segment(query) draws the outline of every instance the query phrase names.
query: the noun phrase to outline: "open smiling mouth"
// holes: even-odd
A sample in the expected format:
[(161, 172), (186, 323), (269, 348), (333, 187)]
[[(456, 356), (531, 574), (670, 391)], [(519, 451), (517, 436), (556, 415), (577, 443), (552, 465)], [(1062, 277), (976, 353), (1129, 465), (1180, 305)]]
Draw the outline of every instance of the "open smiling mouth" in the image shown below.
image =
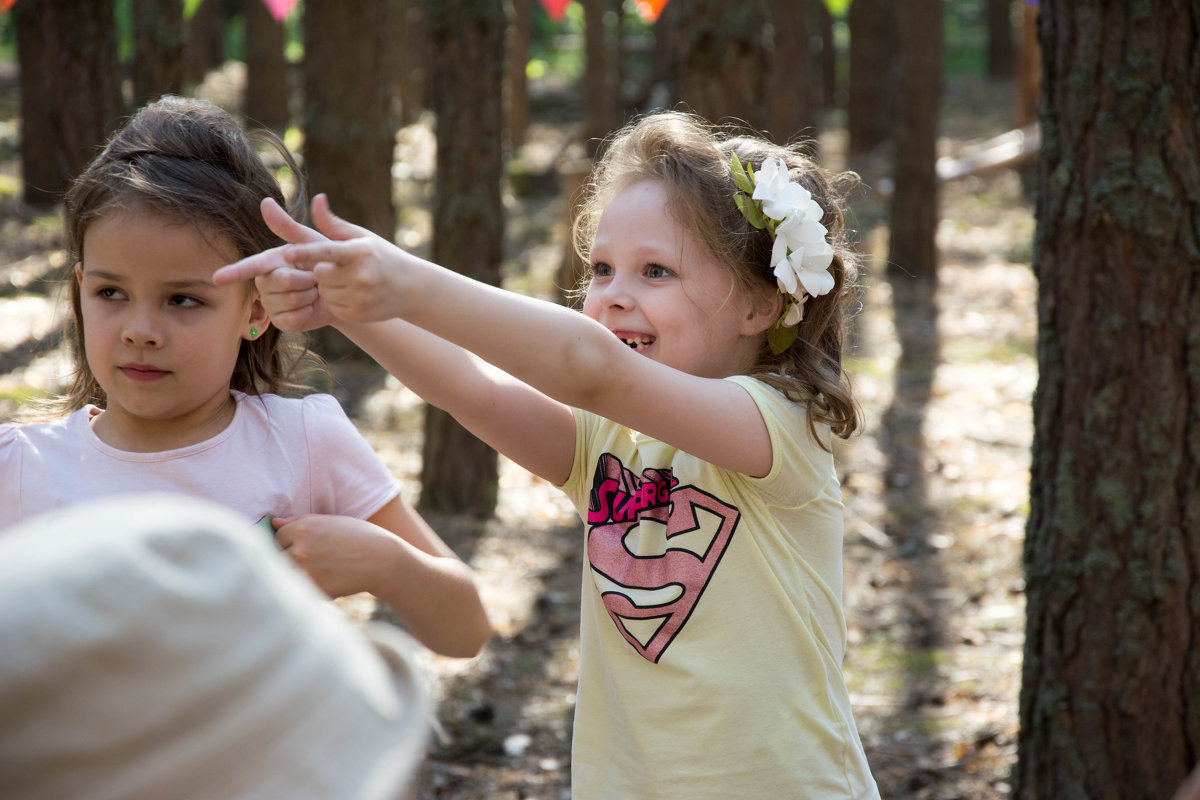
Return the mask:
[(628, 337), (621, 336), (619, 339), (632, 349), (637, 350), (645, 349), (654, 343), (655, 337), (644, 336)]

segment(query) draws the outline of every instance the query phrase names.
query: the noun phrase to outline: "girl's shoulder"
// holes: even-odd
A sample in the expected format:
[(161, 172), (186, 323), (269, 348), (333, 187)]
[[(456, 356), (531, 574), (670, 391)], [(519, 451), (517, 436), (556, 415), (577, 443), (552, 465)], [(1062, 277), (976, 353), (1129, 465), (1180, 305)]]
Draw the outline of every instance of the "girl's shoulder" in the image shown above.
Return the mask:
[(266, 433), (278, 440), (292, 442), (304, 441), (317, 452), (329, 447), (340, 447), (349, 440), (361, 438), (358, 430), (336, 398), (328, 394), (314, 393), (300, 397), (283, 397), (271, 394), (247, 395), (235, 393), (238, 409), (235, 423), (239, 429), (239, 435), (255, 435)]
[(833, 469), (832, 450), (832, 433), (829, 424), (819, 422), (810, 426), (808, 401), (804, 398), (798, 398), (758, 378), (747, 376), (734, 376), (726, 379), (736, 383), (748, 392), (759, 409), (772, 441), (773, 457), (772, 475), (783, 469), (793, 473), (813, 471), (823, 474)]
[(39, 453), (45, 455), (67, 451), (73, 452), (80, 447), (87, 446), (90, 434), (88, 419), (95, 409), (89, 406), (66, 415), (46, 420), (18, 421), (0, 424), (0, 471), (20, 460), (25, 453)]
[(322, 393), (314, 393), (298, 397), (285, 397), (273, 394), (249, 395), (235, 391), (234, 396), (239, 412), (247, 416), (259, 416), (277, 423), (285, 421), (301, 422), (314, 417), (318, 418), (330, 415), (334, 417), (346, 417), (345, 411), (336, 398), (331, 395)]
[(725, 379), (740, 386), (750, 395), (769, 424), (771, 417), (779, 418), (788, 425), (792, 419), (806, 422), (808, 415), (808, 403), (804, 398), (788, 393), (760, 378), (746, 375), (735, 375)]
[(19, 420), (0, 424), (0, 446), (27, 446), (42, 441), (76, 435), (80, 426), (86, 427), (87, 421), (96, 410), (92, 405), (63, 415), (47, 419)]

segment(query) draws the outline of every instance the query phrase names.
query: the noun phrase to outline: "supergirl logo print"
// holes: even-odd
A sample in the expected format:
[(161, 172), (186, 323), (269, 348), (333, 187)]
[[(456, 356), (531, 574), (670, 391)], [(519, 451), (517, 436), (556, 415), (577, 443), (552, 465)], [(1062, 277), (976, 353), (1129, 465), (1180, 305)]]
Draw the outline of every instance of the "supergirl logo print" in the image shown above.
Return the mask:
[(740, 516), (738, 509), (692, 486), (680, 486), (670, 469), (646, 469), (640, 478), (607, 452), (599, 458), (591, 492), (588, 517), (587, 554), (592, 576), (609, 616), (628, 643), (647, 660), (657, 663), (686, 623), (713, 576), (734, 534)]

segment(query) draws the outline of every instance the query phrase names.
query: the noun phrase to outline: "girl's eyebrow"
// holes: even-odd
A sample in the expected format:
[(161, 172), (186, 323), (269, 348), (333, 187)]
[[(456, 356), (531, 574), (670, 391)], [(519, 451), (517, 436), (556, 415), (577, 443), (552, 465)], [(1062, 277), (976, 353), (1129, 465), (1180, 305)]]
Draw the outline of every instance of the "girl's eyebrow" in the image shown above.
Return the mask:
[[(195, 287), (208, 288), (218, 288), (211, 280), (191, 279), (186, 280), (172, 281), (165, 281), (163, 285), (174, 288), (191, 288)], [(85, 277), (89, 277), (112, 281), (119, 281), (125, 279), (126, 276), (111, 272), (97, 269), (89, 270), (85, 268), (84, 273)]]

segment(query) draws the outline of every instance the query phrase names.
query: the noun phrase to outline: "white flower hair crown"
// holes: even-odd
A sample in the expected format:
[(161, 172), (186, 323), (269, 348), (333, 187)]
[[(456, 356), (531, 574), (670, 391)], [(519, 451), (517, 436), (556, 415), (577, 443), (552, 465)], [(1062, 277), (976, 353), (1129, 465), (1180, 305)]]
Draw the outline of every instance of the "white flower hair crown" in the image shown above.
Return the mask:
[(804, 305), (808, 297), (824, 295), (833, 290), (836, 281), (828, 269), (833, 259), (833, 250), (826, 238), (828, 230), (821, 222), (824, 212), (808, 190), (790, 179), (787, 165), (780, 157), (765, 159), (756, 175), (751, 164), (743, 165), (735, 152), (731, 158), (732, 177), (739, 190), (733, 196), (738, 208), (753, 227), (767, 230), (774, 243), (770, 262), (780, 291), (785, 297), (784, 311), (768, 333), (768, 343), (776, 356), (788, 349), (798, 337), (798, 324), (803, 319)]

